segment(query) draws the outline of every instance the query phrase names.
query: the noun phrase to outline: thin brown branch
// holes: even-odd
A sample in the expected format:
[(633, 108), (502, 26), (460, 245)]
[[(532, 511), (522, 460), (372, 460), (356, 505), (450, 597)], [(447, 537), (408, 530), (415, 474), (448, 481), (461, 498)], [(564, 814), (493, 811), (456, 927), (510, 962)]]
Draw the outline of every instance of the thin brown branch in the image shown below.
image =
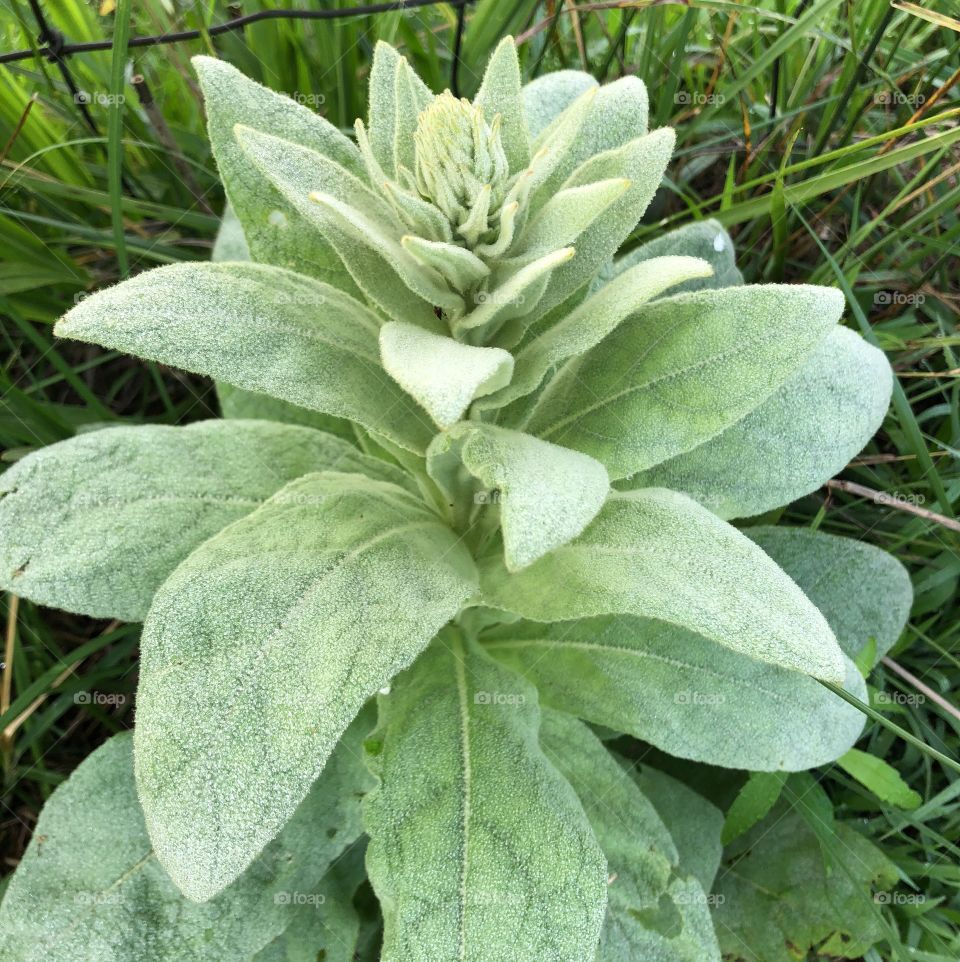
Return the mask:
[(876, 503), (897, 509), (937, 523), (954, 531), (960, 532), (960, 522), (930, 510), (906, 500), (884, 492), (878, 491), (857, 483), (838, 479), (832, 479), (825, 482), (828, 488), (839, 490), (866, 498)]

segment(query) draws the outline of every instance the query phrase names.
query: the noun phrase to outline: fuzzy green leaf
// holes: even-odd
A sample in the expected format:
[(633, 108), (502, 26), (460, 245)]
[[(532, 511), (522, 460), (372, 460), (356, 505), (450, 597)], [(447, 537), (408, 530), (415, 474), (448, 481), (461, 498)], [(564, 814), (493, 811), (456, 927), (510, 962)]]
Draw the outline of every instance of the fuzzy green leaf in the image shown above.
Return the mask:
[(547, 387), (525, 429), (554, 442), (585, 451), (604, 462), (613, 478), (625, 477), (696, 447), (753, 411), (797, 370), (840, 317), (844, 302), (839, 290), (803, 285), (764, 285), (697, 292), (656, 300), (620, 326), (597, 347), (566, 366)]
[(354, 424), (348, 420), (305, 408), (261, 393), (246, 390), (221, 382), (216, 382), (216, 392), (222, 417), (228, 419), (266, 420), (309, 427), (335, 435), (352, 443), (356, 440), (357, 434)]
[(478, 499), (472, 488), (467, 493), (480, 503), (499, 504), (506, 567), (510, 571), (519, 570), (580, 534), (601, 508), (609, 490), (609, 482), (603, 465), (577, 452), (551, 445), (519, 432), (473, 422), (465, 422), (436, 437), (428, 450), (428, 470), (453, 500), (460, 493), (454, 479), (460, 464), (485, 486), (484, 498)]
[(706, 894), (697, 880), (678, 875), (679, 856), (667, 828), (648, 799), (587, 727), (567, 714), (544, 710), (540, 738), (545, 753), (577, 793), (608, 862), (608, 905), (596, 962), (633, 962), (640, 959), (654, 959), (666, 962), (719, 962), (719, 950), (710, 919)]
[(394, 81), (395, 87), (394, 144), (394, 169), (399, 171), (403, 168), (413, 172), (415, 165), (414, 133), (418, 125), (418, 117), (434, 98), (433, 94), (411, 68), (406, 58), (401, 57), (396, 64)]
[(444, 633), (381, 700), (381, 725), (371, 740), (371, 763), (381, 783), (364, 802), (365, 823), (371, 838), (367, 860), (370, 879), (382, 905), (385, 919), (383, 962), (435, 962), (456, 959), (487, 962), (521, 959), (579, 962), (593, 957), (606, 902), (605, 862), (575, 793), (545, 758), (537, 743), (539, 715), (535, 691), (521, 678), (503, 668), (456, 632)]
[(204, 97), (210, 140), (227, 195), (256, 261), (296, 270), (356, 294), (357, 288), (327, 240), (311, 228), (295, 208), (252, 167), (235, 140), (234, 127), (241, 123), (326, 155), (352, 174), (363, 175), (362, 157), (354, 144), (329, 122), (303, 106), (252, 81), (228, 63), (201, 55), (192, 59)]
[[(833, 761), (852, 746), (863, 729), (863, 715), (809, 677), (732, 652), (695, 632), (650, 619), (623, 616), (586, 619), (546, 625), (523, 622), (491, 630), (482, 637), (489, 652), (535, 683), (543, 703), (644, 740), (673, 755), (720, 766), (758, 770), (800, 770)], [(846, 688), (863, 701), (867, 689), (858, 671), (848, 663)], [(568, 579), (559, 577), (553, 591), (572, 591)]]
[(883, 353), (844, 327), (832, 329), (790, 378), (752, 412), (704, 443), (634, 476), (629, 486), (666, 486), (690, 495), (724, 518), (758, 515), (810, 493), (843, 468), (879, 428), (888, 407), (892, 386), (892, 373)]
[[(226, 418), (236, 418), (269, 420), (311, 427), (337, 435), (353, 442), (356, 437), (355, 429), (349, 421), (282, 401), (264, 394), (248, 391), (218, 381), (215, 386), (222, 416)], [(211, 256), (212, 262), (237, 261), (250, 261), (251, 257), (240, 223), (230, 204), (227, 202)]]
[(353, 420), (408, 450), (421, 453), (434, 432), (407, 396), (381, 368), (377, 347), (380, 323), (376, 315), (359, 302), (328, 285), (291, 272), (264, 265), (231, 263), (227, 264), (180, 264), (148, 271), (80, 302), (58, 322), (55, 330), (60, 336), (80, 339), (214, 377), (236, 386), (267, 394), (298, 405)]
[(396, 78), (401, 56), (392, 46), (383, 41), (378, 41), (375, 47), (369, 83), (369, 112), (368, 116), (369, 140), (372, 152), (381, 169), (391, 177), (396, 177), (394, 146), (396, 126)]
[(228, 201), (225, 207), (211, 254), (211, 260), (215, 262), (236, 261), (251, 261), (250, 251), (243, 231), (243, 227), (232, 206)]
[(505, 264), (523, 263), (556, 249), (574, 244), (587, 228), (593, 223), (630, 188), (630, 181), (624, 178), (611, 178), (561, 190), (549, 200), (526, 226), (514, 245), (516, 253)]
[[(365, 846), (356, 843), (336, 861), (316, 888), (316, 897), (297, 908), (289, 927), (254, 957), (250, 962), (354, 962), (359, 939), (360, 917), (353, 903), (355, 894), (365, 878), (364, 856)], [(354, 757), (358, 764), (362, 764), (362, 754)]]
[[(579, 134), (553, 167), (551, 175), (538, 189), (537, 198), (541, 201), (553, 195), (568, 178), (576, 182), (579, 167), (604, 155), (608, 156), (632, 142), (636, 143), (648, 133), (648, 98), (645, 85), (638, 77), (628, 76), (595, 89), (595, 95), (591, 97), (589, 109)], [(537, 146), (546, 144), (551, 134), (566, 122), (566, 118), (561, 114), (542, 136)], [(658, 186), (673, 143), (672, 131), (666, 131), (670, 136), (667, 157), (654, 175), (657, 181), (651, 186), (651, 194)], [(639, 215), (627, 232), (632, 231), (639, 219)], [(606, 255), (612, 256), (619, 243)], [(568, 110), (573, 112), (577, 109), (571, 104)]]
[(524, 111), (531, 139), (535, 139), (572, 103), (587, 90), (598, 86), (597, 81), (588, 73), (572, 70), (562, 70), (543, 75), (524, 85), (521, 92), (524, 106)]
[[(555, 271), (545, 293), (537, 305), (537, 316), (541, 317), (581, 288), (587, 285), (633, 230), (647, 208), (663, 177), (676, 139), (672, 128), (662, 128), (618, 147), (591, 157), (583, 162), (561, 186), (571, 188), (613, 178), (630, 180), (630, 188), (578, 237), (576, 257)], [(539, 189), (549, 196), (556, 191), (548, 185)], [(582, 137), (573, 142), (579, 145)]]
[(684, 783), (648, 765), (637, 767), (634, 763), (623, 760), (623, 764), (639, 786), (641, 791), (653, 805), (669, 831), (678, 852), (680, 873), (697, 878), (704, 892), (710, 892), (722, 858), (721, 832), (724, 815), (709, 801)]
[(642, 263), (611, 282), (521, 349), (517, 355), (515, 374), (510, 384), (480, 405), (481, 409), (504, 405), (535, 390), (554, 366), (595, 346), (625, 319), (663, 291), (692, 277), (698, 277), (709, 273), (711, 267), (705, 262), (694, 258), (665, 256)]
[(473, 102), (483, 108), (487, 124), (491, 123), (495, 115), (499, 114), (501, 118), (501, 139), (509, 164), (510, 171), (515, 173), (525, 168), (530, 161), (529, 136), (524, 115), (524, 102), (522, 97), (520, 68), (515, 44), (512, 37), (505, 37), (499, 44), (490, 58), (479, 90)]
[(842, 649), (851, 658), (857, 658), (872, 639), (875, 647), (870, 669), (897, 642), (904, 628), (911, 609), (913, 594), (909, 573), (895, 557), (879, 548), (861, 540), (830, 535), (802, 528), (758, 526), (744, 530), (802, 589), (828, 620)]
[(549, 253), (508, 274), (504, 279), (490, 290), (478, 292), (474, 297), (474, 308), (452, 325), (457, 336), (467, 336), (488, 341), (507, 321), (529, 313), (529, 305), (538, 303), (553, 274), (574, 258), (576, 253), (573, 248), (567, 247)]
[(161, 862), (185, 894), (197, 899), (210, 898), (236, 877), (282, 826), (315, 779), (344, 729), (371, 695), (408, 664), (475, 591), (474, 563), (455, 537), (420, 501), (395, 486), (354, 475), (311, 474), (285, 487), (259, 509), (206, 542), (181, 564), (157, 593), (144, 627), (136, 734), (137, 778), (148, 827)]
[[(418, 264), (384, 228), (392, 228), (399, 238), (400, 225), (391, 209), (357, 180), (348, 181), (348, 175), (321, 154), (285, 140), (242, 127), (235, 132), (247, 163), (275, 188), (306, 221), (303, 232), (323, 235), (341, 257), (359, 289), (389, 317), (435, 328), (434, 305), (445, 303), (434, 296), (444, 290), (439, 276)], [(360, 206), (353, 206), (350, 198), (363, 197)]]
[(742, 275), (735, 265), (735, 253), (732, 239), (723, 226), (716, 220), (709, 219), (695, 222), (661, 234), (624, 255), (615, 259), (599, 280), (606, 283), (640, 263), (663, 256), (679, 256), (692, 257), (707, 261), (712, 266), (713, 274), (687, 280), (672, 293), (686, 293), (705, 289), (735, 286), (743, 283)]
[(557, 621), (601, 614), (634, 614), (670, 622), (760, 661), (843, 684), (846, 673), (843, 655), (824, 617), (785, 574), (745, 536), (687, 497), (664, 489), (646, 489), (638, 492), (612, 493), (598, 516), (578, 539), (555, 550), (521, 573), (509, 574), (495, 558), (485, 563), (483, 574), (484, 603), (538, 621)]
[(450, 426), (460, 419), (475, 398), (494, 392), (509, 382), (513, 372), (514, 360), (508, 352), (498, 348), (471, 346), (409, 324), (390, 322), (381, 327), (380, 348), (384, 368), (405, 391), (415, 398), (441, 428)]
[(294, 922), (299, 899), (316, 898), (325, 891), (321, 880), (330, 865), (361, 833), (359, 795), (370, 788), (370, 776), (361, 762), (360, 744), (371, 723), (367, 712), (345, 735), (325, 770), (281, 833), (224, 893), (203, 905), (191, 902), (176, 889), (154, 854), (136, 793), (131, 735), (117, 735), (94, 752), (52, 796), (41, 813), (32, 841), (11, 882), (0, 910), (0, 956), (7, 962), (246, 962)]
[(357, 471), (382, 480), (401, 480), (401, 472), (365, 455), (341, 439), (308, 428), (257, 421), (210, 420), (184, 427), (150, 426), (112, 426), (45, 447), (19, 461), (0, 477), (0, 586), (35, 602), (95, 617), (142, 621), (160, 584), (192, 550), (232, 522), (247, 515), (288, 482), (310, 472), (324, 470)]

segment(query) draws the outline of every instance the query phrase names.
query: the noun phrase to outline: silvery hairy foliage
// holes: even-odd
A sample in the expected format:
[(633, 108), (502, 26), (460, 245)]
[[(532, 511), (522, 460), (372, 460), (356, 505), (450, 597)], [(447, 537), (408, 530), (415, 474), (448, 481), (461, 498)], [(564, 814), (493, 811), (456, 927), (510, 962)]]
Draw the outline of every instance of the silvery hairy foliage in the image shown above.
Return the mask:
[(52, 797), (2, 905), (4, 960), (254, 960), (375, 958), (377, 922), (358, 912), (353, 895), (367, 877), (383, 910), (382, 959), (397, 962), (719, 960), (708, 900), (720, 849), (717, 809), (656, 769), (631, 767), (607, 747), (610, 733), (627, 733), (681, 759), (752, 771), (798, 771), (839, 758), (859, 737), (862, 715), (818, 682), (825, 679), (864, 700), (863, 652), (869, 640), (875, 662), (898, 637), (911, 596), (899, 563), (872, 546), (800, 529), (735, 525), (814, 491), (868, 442), (887, 409), (892, 377), (882, 354), (842, 325), (839, 291), (806, 285), (743, 285), (728, 234), (716, 221), (696, 222), (621, 253), (664, 177), (675, 137), (670, 129), (648, 130), (645, 85), (631, 76), (600, 88), (588, 75), (567, 70), (524, 84), (510, 39), (499, 45), (473, 101), (431, 92), (391, 46), (378, 45), (370, 79), (370, 114), (352, 136), (215, 59), (196, 58), (214, 153), (231, 207), (214, 262), (162, 266), (81, 301), (57, 324), (57, 333), (217, 379), (226, 417), (181, 427), (119, 426), (88, 432), (23, 457), (0, 480), (1, 586), (36, 602), (96, 617), (144, 621), (135, 731), (98, 749)]

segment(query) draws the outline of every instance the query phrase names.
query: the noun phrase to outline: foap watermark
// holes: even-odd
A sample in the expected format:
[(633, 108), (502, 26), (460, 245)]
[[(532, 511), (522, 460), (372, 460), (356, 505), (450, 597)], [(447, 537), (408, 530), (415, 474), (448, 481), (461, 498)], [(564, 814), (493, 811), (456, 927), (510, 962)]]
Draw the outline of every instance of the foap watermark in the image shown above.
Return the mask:
[(708, 692), (684, 690), (677, 692), (674, 696), (674, 703), (680, 705), (688, 705), (703, 706), (720, 705), (725, 703), (726, 699), (724, 694), (716, 692)]
[(695, 905), (704, 905), (712, 907), (716, 907), (724, 904), (726, 900), (725, 895), (721, 893), (709, 893), (705, 892), (701, 889), (693, 889), (676, 893), (669, 896), (675, 905), (682, 906)]
[(326, 101), (325, 95), (321, 93), (306, 93), (297, 91), (287, 95), (298, 104), (316, 109), (321, 108), (325, 105)]
[(79, 892), (74, 895), (74, 902), (79, 905), (87, 906), (108, 905), (117, 905), (121, 903), (122, 899), (121, 893), (117, 890), (112, 891), (94, 892)]
[(887, 306), (920, 306), (925, 302), (926, 296), (921, 293), (909, 293), (898, 291), (880, 291), (874, 294), (873, 300), (874, 306), (880, 307)]
[(921, 493), (895, 491), (889, 492), (879, 492), (874, 496), (874, 500), (877, 504), (894, 505), (892, 506), (903, 505), (921, 506), (926, 502), (926, 497)]
[(707, 93), (699, 91), (677, 91), (674, 95), (674, 103), (679, 106), (721, 106), (726, 102), (726, 98), (723, 94), (717, 93)]
[(318, 907), (325, 903), (325, 895), (318, 893), (294, 891), (282, 891), (274, 894), (274, 904), (279, 905), (286, 905), (301, 906), (310, 905)]
[(873, 701), (875, 705), (882, 706), (895, 706), (912, 707), (923, 705), (927, 700), (926, 695), (919, 693), (910, 693), (898, 691), (879, 691), (874, 694)]
[(73, 95), (74, 103), (78, 105), (114, 106), (124, 104), (126, 100), (125, 94), (121, 93), (113, 93), (102, 91), (93, 91), (79, 90)]
[(481, 490), (474, 493), (474, 503), (478, 505), (498, 505), (502, 503), (503, 495), (499, 489), (494, 489), (490, 490)]
[(73, 695), (73, 702), (77, 705), (107, 707), (121, 706), (128, 701), (129, 696), (122, 693), (116, 693), (85, 690), (77, 692)]
[(474, 692), (474, 704), (479, 705), (512, 706), (520, 706), (524, 704), (526, 699), (524, 694), (521, 693), (481, 691), (479, 690)]
[(910, 94), (905, 93), (899, 90), (893, 90), (891, 91), (881, 91), (875, 94), (874, 102), (879, 105), (904, 105), (916, 108), (921, 106), (926, 102), (927, 98), (925, 95), (916, 93)]
[(490, 304), (494, 306), (522, 306), (525, 301), (525, 295), (521, 292), (510, 294), (496, 290), (491, 291), (479, 291), (474, 294), (473, 298), (475, 305), (481, 305)]
[(887, 905), (917, 905), (926, 902), (926, 897), (923, 893), (881, 891), (874, 894), (873, 900), (876, 904)]

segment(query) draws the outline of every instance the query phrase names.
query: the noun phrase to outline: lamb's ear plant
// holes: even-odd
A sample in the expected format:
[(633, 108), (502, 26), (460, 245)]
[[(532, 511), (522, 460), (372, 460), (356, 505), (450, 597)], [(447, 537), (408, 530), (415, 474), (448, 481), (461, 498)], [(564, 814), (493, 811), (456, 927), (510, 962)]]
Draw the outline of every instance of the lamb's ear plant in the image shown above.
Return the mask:
[(217, 378), (228, 418), (183, 427), (125, 426), (90, 432), (24, 457), (0, 479), (0, 576), (4, 588), (41, 603), (96, 617), (144, 620), (135, 734), (108, 741), (52, 796), (2, 905), (2, 958), (19, 960), (212, 960), (353, 959), (358, 929), (351, 901), (363, 872), (345, 853), (367, 832), (366, 872), (383, 909), (382, 959), (392, 962), (719, 960), (707, 899), (719, 859), (720, 816), (710, 805), (654, 769), (630, 773), (596, 732), (626, 732), (682, 759), (754, 771), (797, 771), (838, 759), (857, 741), (863, 717), (818, 680), (867, 696), (855, 659), (872, 638), (876, 657), (900, 633), (910, 588), (898, 563), (875, 548), (805, 531), (735, 527), (730, 520), (754, 517), (815, 490), (864, 446), (885, 415), (892, 379), (882, 354), (839, 324), (844, 302), (838, 290), (802, 285), (743, 286), (728, 234), (714, 221), (695, 223), (620, 255), (663, 178), (674, 142), (671, 129), (647, 130), (647, 91), (634, 77), (599, 88), (587, 75), (563, 71), (524, 86), (510, 39), (498, 46), (474, 102), (430, 92), (393, 48), (379, 44), (371, 72), (369, 117), (350, 139), (317, 115), (208, 57), (194, 61), (207, 104), (211, 141), (232, 211), (217, 249), (233, 260), (159, 267), (80, 302), (58, 324), (57, 333)]

